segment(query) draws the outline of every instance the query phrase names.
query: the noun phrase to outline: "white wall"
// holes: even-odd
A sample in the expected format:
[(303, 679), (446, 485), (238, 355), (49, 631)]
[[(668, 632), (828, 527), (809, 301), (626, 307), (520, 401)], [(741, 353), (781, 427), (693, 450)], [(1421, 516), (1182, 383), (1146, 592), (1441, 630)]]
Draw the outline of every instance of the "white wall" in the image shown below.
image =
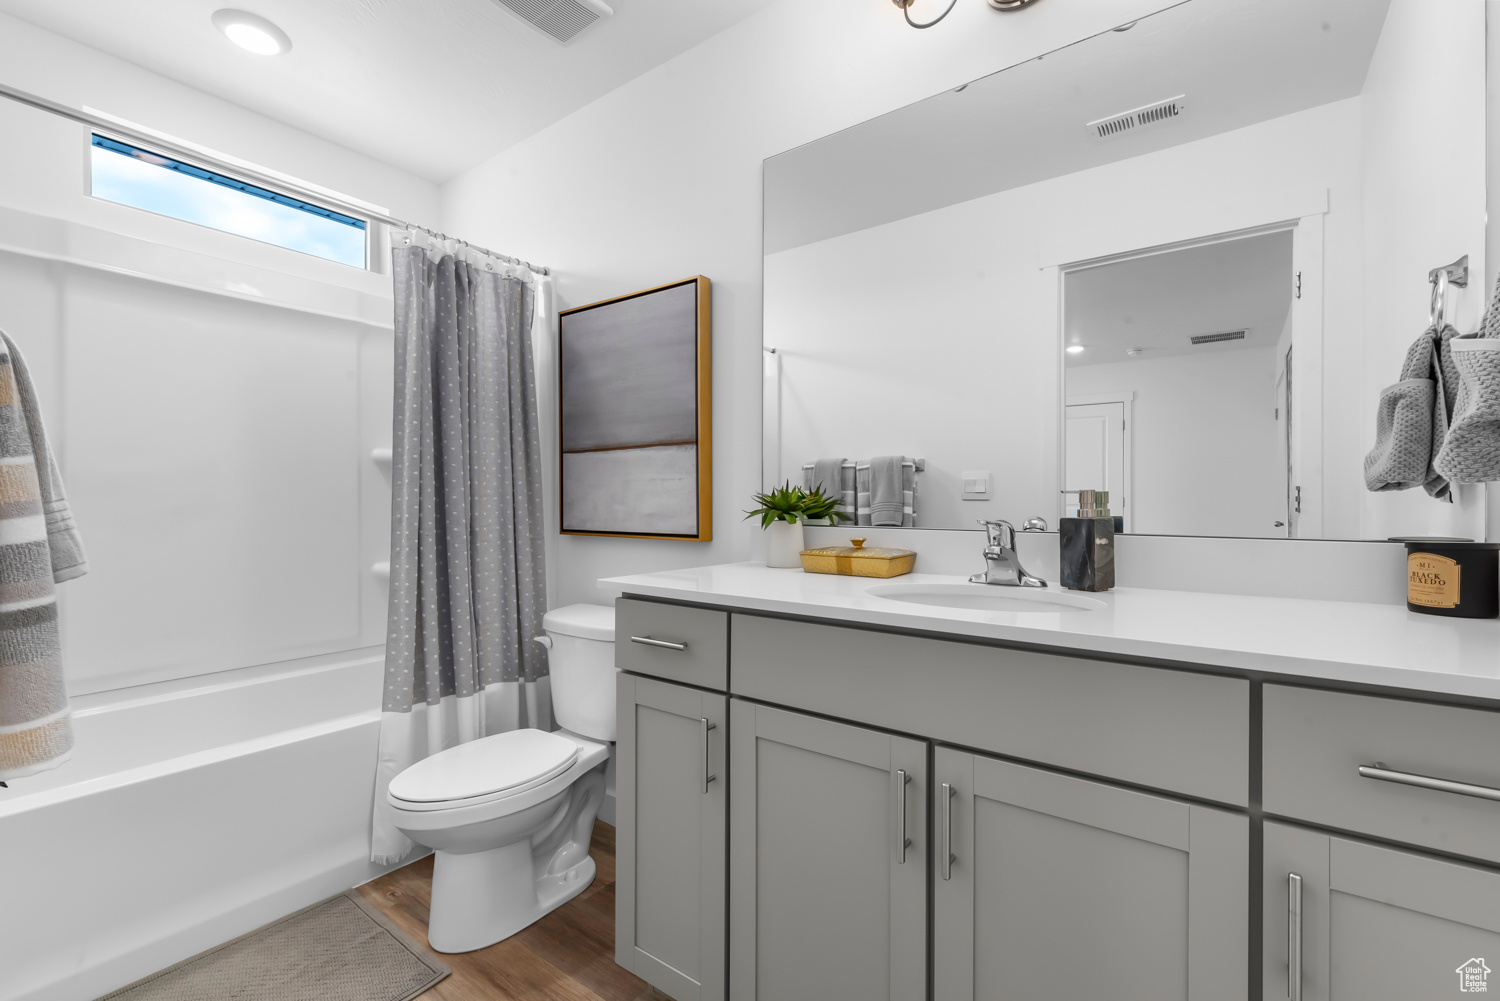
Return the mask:
[[(898, 453), (927, 458), (918, 496), (918, 526), (965, 528), (981, 517), (1057, 516), (1058, 392), (1057, 278), (1048, 265), (1296, 218), (1310, 201), (1330, 205), (1322, 226), (1332, 252), (1357, 262), (1330, 277), (1327, 323), (1341, 332), (1358, 322), (1358, 101), (1350, 99), (1175, 147), (1025, 186), (771, 255), (765, 259), (765, 331), (782, 360), (780, 479), (799, 480), (801, 464), (819, 457)], [(961, 501), (961, 472), (992, 471), (993, 499)], [(1198, 534), (1167, 517), (1135, 530)], [(1270, 519), (1259, 532), (1217, 530), (1201, 534), (1268, 534)], [(1241, 469), (1225, 482), (1240, 483), (1248, 471)], [(1121, 205), (1120, 191), (1131, 191), (1130, 206)]]
[(1130, 504), (1132, 533), (1244, 537), (1285, 537), (1285, 530), (1272, 527), (1286, 518), (1286, 476), (1278, 444), (1279, 426), (1274, 416), (1277, 363), (1273, 348), (1214, 351), (1203, 355), (1179, 355), (1106, 364), (1071, 366), (1066, 371), (1068, 397), (1091, 394), (1133, 393)]
[(760, 487), (761, 409), (761, 160), (923, 97), (1169, 5), (1161, 0), (1071, 0), (1005, 16), (980, 3), (961, 2), (938, 29), (914, 32), (889, 4), (860, 0), (782, 0), (463, 175), (444, 188), (444, 225), (474, 240), (557, 268), (562, 306), (573, 306), (700, 273), (714, 280), (715, 542), (704, 543), (563, 537), (554, 569), (561, 602), (608, 600), (593, 584), (601, 576), (744, 559), (759, 551), (758, 531), (740, 521), (752, 491)]
[[(1365, 295), (1361, 353), (1328, 352), (1329, 389), (1358, 380), (1358, 408), (1328, 411), (1330, 490), (1348, 485), (1360, 468), (1356, 464), (1373, 443), (1375, 406), (1379, 389), (1397, 380), (1406, 350), (1428, 323), (1428, 270), (1469, 254), (1472, 279), (1469, 288), (1452, 290), (1450, 314), (1461, 333), (1474, 330), (1486, 306), (1486, 220), (1477, 207), (1485, 203), (1486, 161), (1485, 121), (1486, 5), (1482, 0), (1393, 0), (1363, 91), (1363, 206), (1365, 218)], [(1462, 488), (1455, 505), (1441, 505), (1419, 490), (1374, 494), (1363, 491), (1361, 478), (1358, 493), (1342, 502), (1358, 506), (1363, 537), (1434, 534), (1484, 538), (1484, 485)], [(1348, 448), (1334, 446), (1336, 440), (1350, 441)]]

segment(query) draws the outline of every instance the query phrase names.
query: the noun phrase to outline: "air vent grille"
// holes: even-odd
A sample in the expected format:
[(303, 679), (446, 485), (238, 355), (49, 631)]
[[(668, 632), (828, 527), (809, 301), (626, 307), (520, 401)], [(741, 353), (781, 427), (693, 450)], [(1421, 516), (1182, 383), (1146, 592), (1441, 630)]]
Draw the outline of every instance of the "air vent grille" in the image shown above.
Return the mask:
[(568, 42), (580, 32), (601, 18), (611, 16), (613, 12), (611, 8), (598, 0), (494, 0), (561, 44)]
[(1114, 139), (1122, 135), (1175, 120), (1184, 113), (1186, 106), (1185, 94), (1101, 119), (1090, 122), (1086, 126), (1091, 137), (1096, 140)]
[(1190, 336), (1190, 342), (1194, 345), (1199, 345), (1242, 340), (1246, 337), (1246, 330), (1224, 332)]

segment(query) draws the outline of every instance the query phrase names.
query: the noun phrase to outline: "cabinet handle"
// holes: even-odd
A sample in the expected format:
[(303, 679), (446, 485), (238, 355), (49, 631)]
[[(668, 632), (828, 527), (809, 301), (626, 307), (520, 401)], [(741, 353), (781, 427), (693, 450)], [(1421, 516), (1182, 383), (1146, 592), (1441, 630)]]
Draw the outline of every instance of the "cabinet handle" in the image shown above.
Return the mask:
[(1287, 940), (1288, 956), (1287, 997), (1292, 1001), (1302, 1001), (1302, 900), (1303, 878), (1298, 874), (1290, 872), (1287, 879), (1288, 885), (1288, 903)]
[(956, 859), (952, 852), (952, 802), (957, 792), (950, 783), (942, 783), (943, 814), (942, 869), (942, 879), (951, 881), (952, 869), (952, 864)]
[(907, 820), (907, 787), (910, 782), (910, 777), (907, 771), (899, 768), (896, 772), (896, 783), (898, 826), (898, 863), (902, 864), (906, 863), (906, 853), (912, 842), (908, 835)]
[(1378, 762), (1373, 766), (1360, 765), (1357, 770), (1361, 777), (1490, 800), (1500, 802), (1500, 789), (1393, 770), (1387, 767), (1384, 762)]
[(705, 718), (700, 718), (701, 730), (701, 742), (703, 769), (702, 793), (707, 794), (709, 790), (709, 784), (716, 780), (717, 776), (709, 772), (710, 764), (709, 732), (716, 728), (716, 724)]
[(632, 636), (628, 637), (632, 643), (658, 648), (684, 652), (687, 648), (687, 644), (653, 638), (646, 636)]

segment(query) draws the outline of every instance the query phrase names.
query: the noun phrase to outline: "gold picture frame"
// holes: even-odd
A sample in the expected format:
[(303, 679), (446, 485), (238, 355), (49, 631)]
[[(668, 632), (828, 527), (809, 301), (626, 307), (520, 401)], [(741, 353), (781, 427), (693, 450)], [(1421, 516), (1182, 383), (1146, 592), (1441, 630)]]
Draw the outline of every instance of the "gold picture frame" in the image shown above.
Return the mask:
[(711, 281), (701, 275), (562, 311), (558, 328), (559, 524), (563, 535), (712, 541)]

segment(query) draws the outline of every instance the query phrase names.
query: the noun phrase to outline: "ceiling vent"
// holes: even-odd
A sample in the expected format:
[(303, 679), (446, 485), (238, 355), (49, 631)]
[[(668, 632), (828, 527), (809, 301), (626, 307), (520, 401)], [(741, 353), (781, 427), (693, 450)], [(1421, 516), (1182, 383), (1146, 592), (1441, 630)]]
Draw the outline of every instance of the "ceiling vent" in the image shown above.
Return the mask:
[(1240, 330), (1191, 336), (1190, 340), (1193, 345), (1200, 345), (1241, 340), (1245, 339), (1247, 330)]
[(602, 18), (611, 16), (614, 10), (600, 0), (494, 0), (510, 10), (523, 20), (559, 43), (567, 43), (580, 32)]
[(1090, 122), (1086, 126), (1092, 139), (1099, 140), (1108, 140), (1149, 127), (1167, 123), (1181, 116), (1185, 110), (1185, 95), (1179, 95), (1172, 98), (1101, 119)]

